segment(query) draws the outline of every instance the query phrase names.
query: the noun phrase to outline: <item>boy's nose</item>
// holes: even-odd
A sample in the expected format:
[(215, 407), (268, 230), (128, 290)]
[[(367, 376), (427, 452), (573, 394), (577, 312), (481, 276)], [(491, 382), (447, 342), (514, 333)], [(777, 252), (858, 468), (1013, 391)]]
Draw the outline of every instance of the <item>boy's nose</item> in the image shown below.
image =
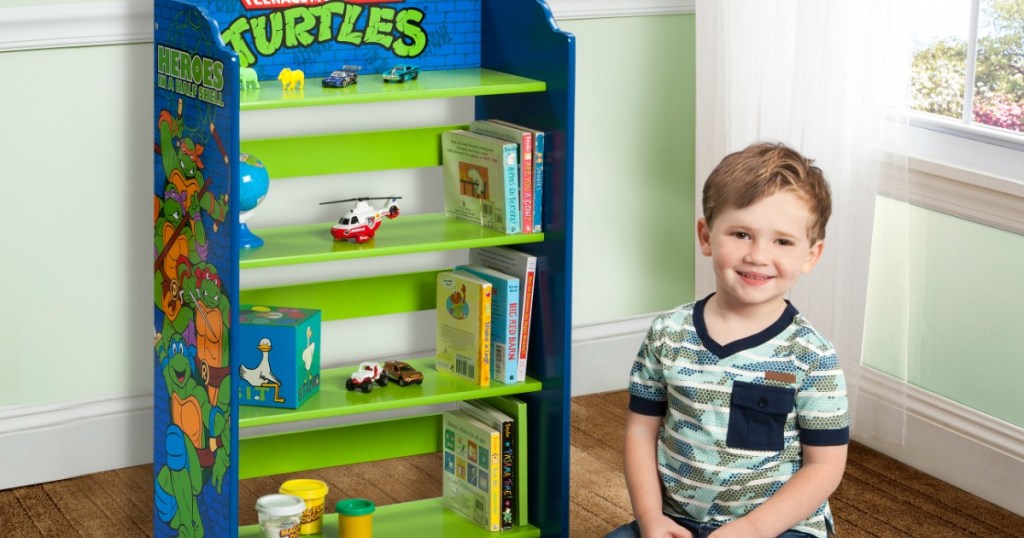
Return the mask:
[(752, 264), (761, 264), (766, 263), (767, 255), (764, 245), (756, 241), (752, 241), (749, 246), (744, 257), (744, 262)]

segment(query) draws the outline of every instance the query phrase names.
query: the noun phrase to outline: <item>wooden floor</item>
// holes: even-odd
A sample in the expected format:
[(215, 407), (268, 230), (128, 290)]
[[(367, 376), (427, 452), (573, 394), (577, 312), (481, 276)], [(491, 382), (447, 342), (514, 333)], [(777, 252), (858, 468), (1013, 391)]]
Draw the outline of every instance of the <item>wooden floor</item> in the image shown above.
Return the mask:
[[(859, 444), (852, 443), (845, 478), (831, 500), (840, 537), (1024, 538), (1024, 518), (904, 465)], [(139, 537), (152, 536), (153, 489), (151, 465), (144, 465), (27, 487), (0, 491), (0, 537)], [(623, 477), (621, 452), (627, 395), (622, 391), (572, 398), (570, 537), (600, 538), (615, 527), (632, 519)], [(325, 480), (332, 489), (331, 497), (361, 496), (381, 505), (440, 495), (440, 457), (434, 454), (381, 463), (367, 463), (301, 474)], [(240, 523), (255, 523), (254, 500), (293, 475), (244, 480), (239, 489)]]

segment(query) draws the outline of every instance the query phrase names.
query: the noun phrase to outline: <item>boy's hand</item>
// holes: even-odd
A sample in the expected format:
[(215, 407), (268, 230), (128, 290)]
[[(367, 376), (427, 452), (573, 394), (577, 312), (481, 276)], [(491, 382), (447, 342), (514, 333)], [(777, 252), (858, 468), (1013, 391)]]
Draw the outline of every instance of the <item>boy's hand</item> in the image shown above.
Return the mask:
[(659, 514), (638, 521), (642, 538), (694, 538), (691, 532), (663, 514)]

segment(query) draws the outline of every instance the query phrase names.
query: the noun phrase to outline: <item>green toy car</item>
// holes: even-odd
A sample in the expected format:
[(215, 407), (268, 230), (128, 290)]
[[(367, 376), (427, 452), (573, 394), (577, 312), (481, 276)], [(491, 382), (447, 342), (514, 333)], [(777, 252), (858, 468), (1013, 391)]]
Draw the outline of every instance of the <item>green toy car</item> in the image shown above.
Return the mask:
[(420, 71), (419, 67), (409, 64), (398, 64), (388, 71), (385, 71), (382, 76), (384, 82), (402, 83), (411, 80), (417, 79)]

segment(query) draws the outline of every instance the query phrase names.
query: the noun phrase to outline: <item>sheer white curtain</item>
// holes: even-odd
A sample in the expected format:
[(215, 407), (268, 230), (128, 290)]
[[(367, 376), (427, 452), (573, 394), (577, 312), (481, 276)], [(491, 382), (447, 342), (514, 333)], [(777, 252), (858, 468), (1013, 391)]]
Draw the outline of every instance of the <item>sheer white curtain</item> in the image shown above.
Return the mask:
[[(887, 105), (902, 103), (909, 73), (909, 46), (905, 3), (888, 0), (697, 0), (697, 100), (696, 139), (697, 215), (701, 215), (700, 194), (707, 175), (723, 156), (757, 141), (783, 142), (817, 162), (833, 189), (833, 217), (829, 224), (822, 262), (790, 293), (790, 301), (835, 343), (850, 386), (851, 410), (855, 411), (858, 392), (875, 197), (881, 182), (906, 189), (906, 122)], [(698, 251), (696, 292), (699, 298), (712, 290), (714, 281), (709, 262)], [(902, 427), (888, 426), (868, 433), (896, 442), (902, 440)], [(906, 298), (894, 297), (894, 304), (905, 312)], [(890, 395), (888, 399), (902, 406), (906, 395)], [(855, 422), (875, 430), (869, 419)], [(886, 231), (906, 235), (906, 229)], [(906, 347), (905, 339), (893, 345)]]

